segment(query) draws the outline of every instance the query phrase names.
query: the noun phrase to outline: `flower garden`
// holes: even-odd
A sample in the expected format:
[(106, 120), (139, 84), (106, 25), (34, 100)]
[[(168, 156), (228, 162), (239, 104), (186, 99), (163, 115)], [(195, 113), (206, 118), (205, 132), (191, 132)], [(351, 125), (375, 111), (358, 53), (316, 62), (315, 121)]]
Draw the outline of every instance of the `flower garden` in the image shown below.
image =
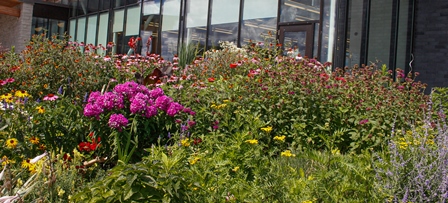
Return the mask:
[(391, 71), (385, 66), (371, 65), (332, 69), (331, 64), (300, 56), (283, 56), (280, 45), (274, 41), (256, 42), (242, 48), (223, 41), (220, 48), (199, 54), (197, 49), (186, 48), (170, 61), (156, 55), (107, 55), (114, 44), (98, 47), (71, 42), (61, 36), (48, 39), (41, 36), (33, 36), (26, 49), (19, 54), (4, 52), (0, 54), (0, 142), (1, 146), (0, 202), (300, 202), (445, 202), (448, 197), (448, 143), (445, 110), (446, 90), (441, 88), (428, 95), (423, 94), (427, 85), (418, 82), (418, 72)]

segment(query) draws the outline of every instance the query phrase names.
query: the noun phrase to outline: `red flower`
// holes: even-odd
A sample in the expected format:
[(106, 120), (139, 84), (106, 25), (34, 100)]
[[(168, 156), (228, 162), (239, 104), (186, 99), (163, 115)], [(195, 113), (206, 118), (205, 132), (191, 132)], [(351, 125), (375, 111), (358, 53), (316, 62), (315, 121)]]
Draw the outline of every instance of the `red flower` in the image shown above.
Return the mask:
[(196, 145), (200, 144), (202, 141), (202, 139), (200, 138), (194, 138), (193, 144)]
[(215, 78), (211, 77), (209, 78), (208, 79), (209, 82), (214, 82), (215, 80)]
[(231, 64), (230, 63), (230, 68), (233, 69), (237, 67), (237, 64), (233, 64), (235, 63)]
[(346, 83), (346, 82), (345, 78), (341, 77), (338, 77), (334, 78), (338, 81), (341, 81), (342, 83)]

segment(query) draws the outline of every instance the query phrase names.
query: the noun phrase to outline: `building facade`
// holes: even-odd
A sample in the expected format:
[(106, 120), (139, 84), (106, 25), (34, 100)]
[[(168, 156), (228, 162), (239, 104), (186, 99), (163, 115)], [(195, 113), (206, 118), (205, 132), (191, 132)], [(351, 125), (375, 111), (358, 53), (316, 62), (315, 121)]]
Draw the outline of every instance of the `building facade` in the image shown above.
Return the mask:
[[(421, 72), (419, 79), (431, 86), (448, 86), (448, 69), (444, 68), (447, 63), (448, 48), (445, 42), (448, 40), (448, 1), (434, 0), (430, 3), (422, 0), (20, 0), (3, 0), (17, 5), (0, 5), (0, 25), (17, 17), (2, 13), (2, 7), (20, 10), (17, 24), (26, 25), (9, 31), (12, 32), (25, 29), (30, 25), (31, 34), (47, 33), (47, 34), (68, 32), (73, 41), (105, 46), (108, 42), (115, 42), (113, 53), (126, 54), (129, 49), (128, 41), (132, 38), (142, 38), (137, 44), (136, 52), (142, 54), (149, 52), (159, 54), (168, 59), (178, 52), (179, 47), (186, 44), (194, 44), (205, 50), (219, 46), (219, 41), (231, 41), (241, 47), (251, 42), (262, 42), (266, 39), (278, 40), (285, 50), (291, 49), (298, 53), (326, 62), (332, 62), (335, 67), (341, 67), (374, 63), (380, 66), (384, 64), (391, 69), (402, 69)], [(0, 39), (3, 45), (9, 45), (0, 34)], [(29, 38), (22, 36), (20, 40)]]

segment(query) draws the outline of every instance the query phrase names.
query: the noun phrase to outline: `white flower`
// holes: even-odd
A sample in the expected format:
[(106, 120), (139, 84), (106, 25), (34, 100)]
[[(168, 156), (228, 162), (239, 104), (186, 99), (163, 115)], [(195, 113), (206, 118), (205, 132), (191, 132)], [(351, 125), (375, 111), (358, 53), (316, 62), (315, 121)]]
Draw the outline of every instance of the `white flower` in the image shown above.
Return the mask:
[(48, 154), (47, 152), (46, 152), (42, 154), (38, 156), (37, 156), (34, 158), (30, 160), (30, 164), (33, 164), (37, 162)]

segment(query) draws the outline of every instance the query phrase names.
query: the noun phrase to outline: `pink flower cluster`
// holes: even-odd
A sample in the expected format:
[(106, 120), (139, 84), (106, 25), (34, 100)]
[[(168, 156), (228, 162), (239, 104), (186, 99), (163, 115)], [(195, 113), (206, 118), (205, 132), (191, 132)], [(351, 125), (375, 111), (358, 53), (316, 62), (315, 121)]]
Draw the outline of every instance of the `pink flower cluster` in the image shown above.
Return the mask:
[(4, 80), (0, 80), (0, 86), (3, 86), (9, 83), (11, 83), (15, 81), (14, 78), (8, 78)]
[[(97, 91), (91, 93), (84, 108), (84, 115), (88, 117), (95, 117), (96, 119), (100, 119), (101, 114), (116, 110), (122, 112), (128, 112), (135, 115), (138, 114), (146, 118), (150, 118), (158, 114), (159, 110), (164, 112), (169, 116), (173, 117), (180, 113), (186, 113), (191, 115), (195, 115), (195, 112), (174, 101), (171, 97), (166, 96), (161, 88), (156, 88), (150, 91), (146, 86), (133, 82), (127, 82), (118, 85), (110, 92), (103, 94)], [(127, 120), (125, 116), (121, 114), (114, 114), (109, 119), (109, 127), (119, 129), (127, 125)]]

